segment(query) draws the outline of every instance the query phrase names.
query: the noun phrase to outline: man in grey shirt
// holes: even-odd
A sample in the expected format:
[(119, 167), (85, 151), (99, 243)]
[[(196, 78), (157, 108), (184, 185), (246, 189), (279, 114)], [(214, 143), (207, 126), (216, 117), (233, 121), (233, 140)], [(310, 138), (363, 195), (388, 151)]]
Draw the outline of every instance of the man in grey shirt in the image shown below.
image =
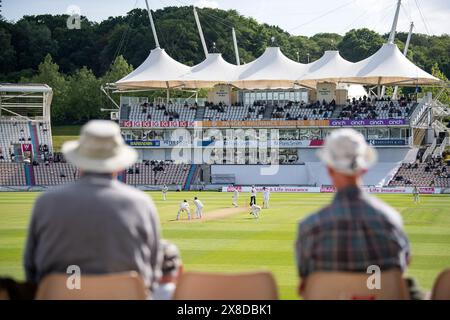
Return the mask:
[(68, 185), (48, 191), (39, 197), (34, 206), (28, 233), (24, 261), (27, 281), (38, 283), (47, 275), (53, 273), (66, 273), (68, 266), (75, 265), (80, 268), (81, 274), (104, 274), (136, 270), (143, 278), (150, 290), (159, 278), (162, 260), (160, 245), (159, 219), (153, 201), (144, 193), (117, 181), (117, 173), (134, 163), (137, 157), (136, 152), (125, 144), (120, 134), (120, 128), (114, 122), (98, 120), (88, 123), (82, 128), (80, 140), (67, 142), (63, 146), (63, 152), (67, 160), (80, 168), (81, 179)]

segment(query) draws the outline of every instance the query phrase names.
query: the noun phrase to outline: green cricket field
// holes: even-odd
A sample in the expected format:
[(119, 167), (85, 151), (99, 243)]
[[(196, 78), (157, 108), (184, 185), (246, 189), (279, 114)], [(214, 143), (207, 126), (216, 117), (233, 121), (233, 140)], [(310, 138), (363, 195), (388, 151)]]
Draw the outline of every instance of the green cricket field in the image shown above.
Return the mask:
[[(183, 261), (186, 270), (221, 272), (231, 272), (268, 270), (273, 273), (278, 284), (281, 299), (297, 299), (297, 289), (298, 279), (294, 255), (294, 243), (299, 221), (331, 201), (333, 194), (312, 194), (272, 193), (270, 208), (262, 210), (260, 219), (256, 220), (248, 212), (249, 194), (240, 194), (239, 203), (241, 209), (232, 209), (231, 200), (231, 193), (207, 192), (194, 192), (169, 192), (167, 200), (163, 201), (161, 192), (148, 192), (157, 205), (162, 227), (162, 236), (178, 245), (181, 251)], [(414, 203), (411, 195), (378, 195), (381, 199), (397, 209), (403, 217), (406, 231), (412, 245), (412, 260), (407, 274), (415, 278), (422, 289), (429, 291), (439, 272), (450, 265), (450, 197), (442, 195), (423, 195), (419, 204)], [(27, 228), (33, 203), (39, 193), (31, 192), (0, 192), (0, 276), (11, 276), (17, 279), (24, 279), (22, 258)], [(192, 211), (194, 195), (204, 202), (204, 219), (188, 221), (184, 214), (181, 221), (174, 221), (181, 201), (185, 199), (190, 202)], [(262, 201), (260, 193), (257, 200)]]

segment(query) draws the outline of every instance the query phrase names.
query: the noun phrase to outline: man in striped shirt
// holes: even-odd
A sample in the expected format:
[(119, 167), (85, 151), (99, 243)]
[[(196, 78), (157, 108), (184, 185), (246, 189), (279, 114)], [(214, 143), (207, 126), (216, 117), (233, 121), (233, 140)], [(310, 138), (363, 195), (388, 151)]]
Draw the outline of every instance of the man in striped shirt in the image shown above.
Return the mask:
[(383, 271), (395, 268), (405, 270), (409, 261), (409, 242), (403, 230), (402, 219), (397, 211), (376, 198), (365, 193), (362, 189), (362, 176), (372, 164), (376, 163), (376, 151), (367, 144), (363, 136), (352, 129), (340, 129), (335, 131), (326, 139), (324, 147), (318, 154), (327, 167), (328, 172), (337, 192), (331, 204), (306, 218), (300, 223), (296, 245), (296, 256), (299, 275), (303, 281), (299, 288), (301, 292), (310, 274), (320, 271), (333, 271), (366, 272), (369, 266), (376, 265)]

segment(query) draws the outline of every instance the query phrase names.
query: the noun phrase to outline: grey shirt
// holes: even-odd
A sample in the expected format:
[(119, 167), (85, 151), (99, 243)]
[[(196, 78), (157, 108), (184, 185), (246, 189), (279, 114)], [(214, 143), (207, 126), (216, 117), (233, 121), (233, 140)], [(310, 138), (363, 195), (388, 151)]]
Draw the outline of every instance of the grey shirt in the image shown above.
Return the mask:
[(43, 277), (51, 273), (65, 273), (69, 265), (79, 265), (82, 274), (102, 274), (135, 270), (142, 276), (147, 286), (151, 289), (160, 274), (162, 258), (160, 247), (159, 219), (153, 201), (145, 194), (105, 175), (88, 174), (76, 182), (47, 192), (38, 198), (33, 209), (24, 258), (24, 264), (27, 280), (38, 283)]

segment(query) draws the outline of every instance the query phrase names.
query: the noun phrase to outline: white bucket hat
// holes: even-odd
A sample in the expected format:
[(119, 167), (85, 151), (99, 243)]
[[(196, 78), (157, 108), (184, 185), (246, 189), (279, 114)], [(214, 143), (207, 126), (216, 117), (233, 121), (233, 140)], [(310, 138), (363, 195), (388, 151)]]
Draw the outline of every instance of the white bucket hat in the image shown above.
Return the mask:
[(62, 147), (62, 151), (66, 159), (80, 169), (87, 172), (104, 173), (110, 173), (127, 168), (136, 162), (137, 158), (137, 154), (135, 150), (125, 144), (120, 132), (120, 128), (116, 123), (106, 120), (92, 120), (82, 127), (79, 140), (65, 142)]
[(327, 165), (341, 173), (349, 175), (354, 175), (367, 169), (377, 162), (377, 154), (375, 149), (368, 145), (363, 135), (355, 130), (345, 128), (347, 129), (338, 129), (334, 131), (326, 138), (324, 147), (317, 152), (318, 157)]

